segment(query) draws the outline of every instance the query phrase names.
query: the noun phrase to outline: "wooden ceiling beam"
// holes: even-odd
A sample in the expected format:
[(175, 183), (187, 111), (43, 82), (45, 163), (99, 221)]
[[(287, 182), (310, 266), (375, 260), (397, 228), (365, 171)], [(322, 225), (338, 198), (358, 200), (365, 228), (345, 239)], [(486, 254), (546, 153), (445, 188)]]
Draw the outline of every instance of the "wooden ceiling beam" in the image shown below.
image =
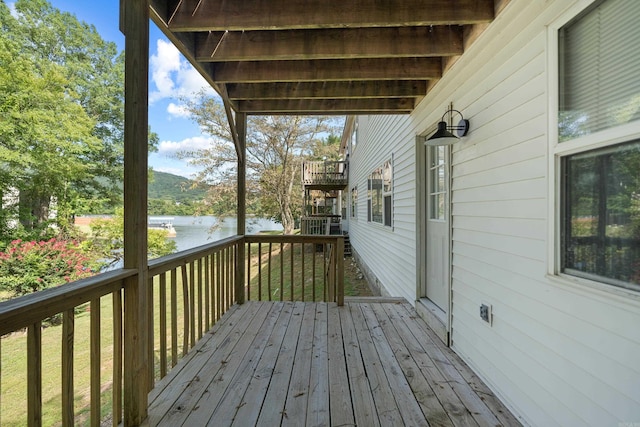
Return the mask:
[(364, 2), (357, 0), (273, 0), (269, 1), (257, 0), (231, 1), (221, 0), (183, 0), (168, 22), (171, 31), (226, 31), (319, 28), (410, 26), (449, 25), (464, 25), (491, 21), (494, 17), (494, 0), (393, 0)]
[(324, 82), (274, 83), (251, 83), (243, 84), (231, 83), (227, 85), (230, 100), (243, 100), (254, 99), (258, 100), (271, 99), (303, 99), (326, 98), (340, 99), (357, 98), (396, 98), (419, 97), (427, 94), (427, 82), (414, 80), (391, 81)]
[(335, 60), (301, 61), (259, 61), (216, 63), (211, 64), (211, 74), (214, 81), (221, 83), (245, 82), (250, 83), (279, 82), (347, 81), (356, 80), (426, 80), (440, 78), (442, 70), (442, 62), (440, 58), (392, 58), (388, 59), (357, 59)]
[(316, 114), (337, 115), (360, 114), (408, 114), (415, 108), (415, 98), (394, 98), (392, 99), (347, 99), (301, 100), (254, 100), (240, 101), (237, 103), (238, 111), (253, 115), (274, 114), (286, 114), (305, 115)]
[(212, 61), (216, 62), (239, 61), (326, 59), (393, 57), (428, 57), (461, 55), (463, 51), (463, 32), (461, 26), (438, 26), (434, 27), (408, 27), (308, 30), (225, 32), (215, 32), (197, 33), (195, 43), (195, 56), (197, 61), (203, 62)]

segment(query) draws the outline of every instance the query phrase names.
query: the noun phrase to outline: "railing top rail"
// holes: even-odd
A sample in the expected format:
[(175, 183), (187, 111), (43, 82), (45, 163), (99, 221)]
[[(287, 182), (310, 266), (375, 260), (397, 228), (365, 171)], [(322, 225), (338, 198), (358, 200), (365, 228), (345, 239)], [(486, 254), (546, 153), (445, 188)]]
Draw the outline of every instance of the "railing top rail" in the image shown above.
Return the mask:
[(244, 237), (240, 235), (236, 235), (214, 242), (183, 251), (168, 255), (149, 261), (149, 275), (154, 276), (171, 270), (177, 267), (201, 258), (207, 254), (233, 246), (242, 241)]
[(118, 290), (123, 287), (124, 280), (137, 274), (137, 269), (119, 269), (80, 280), (31, 294), (6, 301), (0, 303), (0, 335), (2, 335), (16, 331), (61, 312), (72, 309), (80, 305)]
[(344, 236), (339, 235), (318, 235), (302, 234), (300, 235), (249, 235), (245, 236), (245, 240), (249, 243), (330, 243), (328, 244), (335, 243)]
[(333, 160), (328, 160), (326, 161), (306, 161), (302, 163), (305, 164), (345, 164), (348, 162), (344, 160), (331, 161)]

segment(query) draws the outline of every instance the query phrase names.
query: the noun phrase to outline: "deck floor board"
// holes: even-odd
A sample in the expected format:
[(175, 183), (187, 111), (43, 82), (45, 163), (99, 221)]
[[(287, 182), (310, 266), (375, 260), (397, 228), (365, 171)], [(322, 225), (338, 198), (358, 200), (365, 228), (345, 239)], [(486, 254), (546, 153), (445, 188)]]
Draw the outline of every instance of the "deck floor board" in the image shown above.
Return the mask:
[(347, 302), (344, 307), (323, 303), (299, 303), (249, 302), (230, 311), (156, 387), (151, 393), (148, 424), (152, 426), (208, 425), (223, 426), (273, 426), (277, 425), (308, 426), (392, 426), (519, 426), (517, 420), (458, 356), (440, 342), (407, 302)]

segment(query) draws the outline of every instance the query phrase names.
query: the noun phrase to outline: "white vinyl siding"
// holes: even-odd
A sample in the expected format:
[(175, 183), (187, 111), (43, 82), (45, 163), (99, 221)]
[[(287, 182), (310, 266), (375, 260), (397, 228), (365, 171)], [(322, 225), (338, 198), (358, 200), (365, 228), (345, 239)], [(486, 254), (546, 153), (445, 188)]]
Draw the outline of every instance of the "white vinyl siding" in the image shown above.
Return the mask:
[[(640, 294), (607, 292), (556, 279), (548, 272), (548, 261), (553, 242), (548, 232), (554, 221), (553, 177), (550, 173), (549, 144), (553, 112), (549, 68), (549, 51), (548, 26), (559, 18), (589, 6), (589, 1), (511, 0), (502, 13), (438, 82), (410, 117), (364, 117), (359, 126), (360, 145), (354, 165), (358, 185), (366, 181), (367, 174), (394, 152), (394, 233), (382, 227), (357, 227), (351, 230), (353, 245), (391, 295), (415, 299), (416, 207), (416, 136), (433, 127), (450, 101), (472, 124), (468, 135), (452, 147), (452, 286), (451, 331), (452, 347), (526, 424), (536, 426), (615, 426), (640, 422)], [(479, 305), (484, 302), (492, 305), (494, 323), (490, 326), (479, 318)], [(381, 241), (389, 250), (378, 251)]]
[[(414, 301), (415, 297), (414, 285), (416, 281), (415, 247), (411, 240), (415, 240), (415, 187), (414, 142), (415, 138), (408, 125), (408, 116), (359, 116), (358, 121), (358, 139), (359, 149), (350, 155), (350, 184), (366, 189), (369, 173), (392, 158), (393, 189), (392, 193), (392, 227), (384, 226), (363, 220), (353, 221), (349, 226), (349, 235), (351, 243), (360, 257), (364, 260), (385, 294), (405, 297), (409, 301)], [(367, 204), (360, 191), (363, 202), (359, 203), (357, 217), (367, 219)]]

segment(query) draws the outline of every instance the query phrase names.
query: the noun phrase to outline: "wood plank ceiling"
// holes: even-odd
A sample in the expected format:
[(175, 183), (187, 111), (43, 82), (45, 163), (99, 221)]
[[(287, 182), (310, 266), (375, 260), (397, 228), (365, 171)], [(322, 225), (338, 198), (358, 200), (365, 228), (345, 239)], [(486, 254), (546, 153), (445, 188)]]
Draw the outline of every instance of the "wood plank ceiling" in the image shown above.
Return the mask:
[(408, 114), (475, 37), (488, 25), (508, 0), (468, 0), (150, 0), (152, 20), (178, 48), (235, 111), (250, 114)]

